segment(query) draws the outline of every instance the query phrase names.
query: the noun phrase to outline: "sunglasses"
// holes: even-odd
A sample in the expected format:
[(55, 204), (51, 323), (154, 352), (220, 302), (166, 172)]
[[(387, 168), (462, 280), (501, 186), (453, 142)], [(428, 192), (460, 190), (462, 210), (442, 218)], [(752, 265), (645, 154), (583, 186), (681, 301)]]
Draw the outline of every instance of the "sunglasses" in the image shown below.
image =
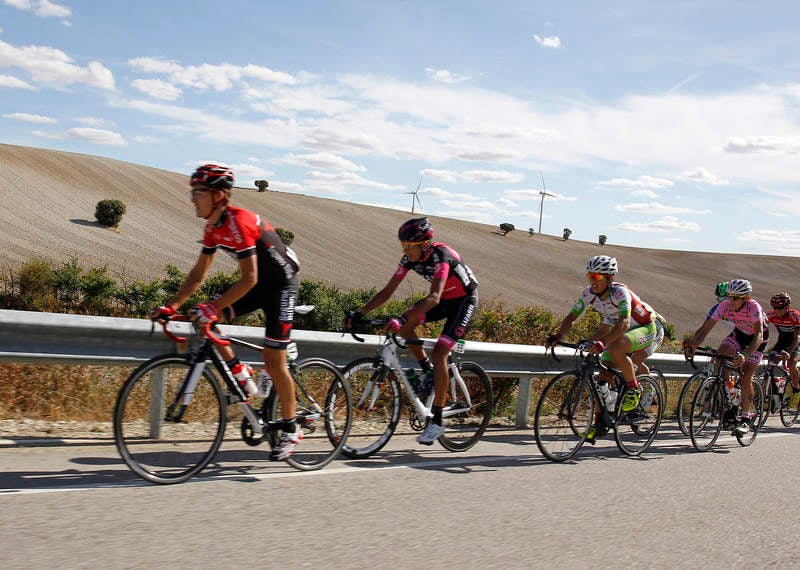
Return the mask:
[(604, 280), (607, 276), (604, 274), (593, 272), (588, 272), (587, 275), (588, 279), (594, 281), (599, 281)]
[(209, 189), (194, 189), (190, 190), (190, 198), (193, 199), (200, 197), (206, 193), (212, 191)]
[(746, 298), (746, 296), (744, 295), (729, 295), (726, 297), (730, 300), (742, 300)]
[(402, 248), (404, 250), (410, 250), (415, 247), (424, 245), (427, 241), (420, 241), (416, 242), (401, 242)]
[(777, 310), (785, 309), (788, 306), (786, 305), (771, 305), (772, 309)]

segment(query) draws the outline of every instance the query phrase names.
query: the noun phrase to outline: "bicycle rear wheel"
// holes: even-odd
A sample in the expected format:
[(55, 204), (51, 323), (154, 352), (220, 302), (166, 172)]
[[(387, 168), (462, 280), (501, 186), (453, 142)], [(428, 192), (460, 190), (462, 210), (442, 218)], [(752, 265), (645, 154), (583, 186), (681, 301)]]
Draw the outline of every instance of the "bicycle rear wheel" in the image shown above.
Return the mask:
[(343, 374), (353, 391), (353, 426), (347, 441), (341, 453), (349, 458), (356, 459), (367, 458), (381, 450), (388, 442), (394, 433), (401, 414), (401, 396), (399, 384), (394, 371), (381, 364), (376, 367), (374, 358), (364, 358), (353, 361), (344, 367)]
[(711, 376), (702, 381), (692, 400), (692, 413), (689, 424), (690, 437), (693, 445), (698, 451), (706, 451), (712, 448), (718, 438), (722, 428), (723, 417), (728, 408), (727, 399), (721, 379), (715, 376)]
[(543, 390), (537, 405), (534, 420), (534, 429), (537, 445), (544, 456), (555, 462), (567, 460), (576, 454), (585, 440), (594, 416), (595, 402), (589, 389), (588, 382), (583, 381), (574, 370), (560, 374), (552, 379)]
[(681, 390), (676, 410), (678, 425), (681, 431), (684, 435), (689, 436), (689, 421), (692, 414), (692, 402), (697, 389), (701, 383), (707, 376), (705, 372), (698, 372), (688, 378)]
[(751, 445), (756, 438), (760, 430), (764, 423), (768, 408), (771, 404), (765, 402), (764, 394), (761, 383), (756, 378), (752, 381), (751, 404), (750, 408), (756, 415), (750, 422), (750, 429), (747, 434), (743, 435), (736, 433), (735, 436), (739, 444), (744, 447)]
[(180, 393), (191, 370), (191, 363), (185, 355), (175, 354), (157, 357), (139, 366), (128, 378), (119, 391), (114, 412), (114, 433), (116, 445), (125, 463), (139, 476), (148, 481), (159, 484), (181, 483), (198, 473), (212, 460), (223, 440), (226, 422), (225, 400), (217, 379), (209, 367), (205, 367), (179, 421), (166, 421), (169, 406), (187, 397)]
[(754, 378), (754, 384), (759, 384), (762, 391), (762, 401), (761, 406), (762, 412), (760, 415), (760, 422), (758, 425), (759, 429), (765, 424), (771, 413), (779, 411), (779, 406), (774, 406), (773, 393), (773, 374), (765, 370)]
[(443, 417), (443, 426), (446, 430), (443, 435), (438, 438), (439, 443), (447, 450), (456, 452), (468, 450), (476, 444), (485, 431), (490, 421), (493, 408), (493, 394), (491, 382), (485, 371), (478, 364), (471, 362), (463, 362), (458, 371), (464, 383), (463, 388), (450, 371), (448, 394), (443, 414), (451, 410), (461, 410), (459, 413)]
[(644, 374), (637, 377), (642, 392), (639, 405), (633, 410), (629, 412), (620, 412), (620, 416), (615, 426), (615, 440), (620, 450), (627, 455), (634, 456), (639, 455), (649, 448), (656, 436), (660, 425), (665, 404), (659, 381), (650, 375)]
[(795, 392), (790, 382), (787, 382), (780, 411), (781, 422), (786, 427), (790, 427), (796, 423), (799, 415), (800, 415), (800, 399), (797, 405), (791, 408), (790, 404), (792, 397)]
[[(299, 362), (293, 372), (296, 396), (296, 421), (303, 434), (303, 439), (297, 446), (294, 452), (283, 461), (297, 469), (307, 471), (322, 469), (336, 458), (344, 447), (352, 425), (352, 397), (349, 385), (335, 365), (324, 359), (311, 358)], [(284, 417), (279, 409), (279, 398), (272, 395), (268, 401), (267, 422)], [(270, 444), (274, 447), (280, 435), (279, 430), (268, 430)]]

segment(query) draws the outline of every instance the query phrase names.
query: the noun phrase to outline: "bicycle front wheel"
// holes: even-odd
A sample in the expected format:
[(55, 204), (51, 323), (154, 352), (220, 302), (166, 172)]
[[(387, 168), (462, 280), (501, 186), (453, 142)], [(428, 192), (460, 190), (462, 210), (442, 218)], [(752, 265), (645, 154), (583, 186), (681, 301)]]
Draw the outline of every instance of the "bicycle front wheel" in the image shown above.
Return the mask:
[(692, 404), (695, 393), (702, 382), (708, 375), (704, 372), (698, 372), (688, 378), (681, 390), (678, 401), (676, 413), (679, 428), (684, 435), (689, 436), (689, 423), (692, 412)]
[[(303, 438), (292, 454), (285, 459), (286, 463), (299, 470), (309, 471), (323, 468), (336, 458), (344, 447), (352, 425), (352, 397), (349, 385), (335, 365), (324, 359), (311, 358), (299, 362), (293, 372), (295, 385), (296, 411), (295, 419), (303, 434)], [(267, 403), (267, 421), (284, 418), (279, 408), (279, 398), (272, 395)], [(268, 430), (270, 443), (274, 448), (280, 434), (278, 430)]]
[(576, 454), (584, 442), (594, 416), (595, 402), (587, 382), (582, 381), (576, 371), (561, 373), (551, 380), (544, 389), (537, 404), (534, 420), (534, 429), (537, 445), (544, 456), (553, 461), (559, 462), (567, 460)]
[(389, 441), (396, 429), (401, 413), (401, 392), (395, 372), (382, 364), (375, 365), (375, 358), (364, 358), (353, 361), (345, 367), (343, 373), (353, 392), (354, 407), (353, 414), (353, 427), (342, 452), (347, 458), (358, 459), (367, 458), (381, 450)]
[[(463, 362), (458, 371), (464, 385), (458, 382), (451, 371), (449, 377), (448, 395), (443, 412), (443, 426), (445, 430), (444, 434), (438, 438), (439, 443), (447, 450), (456, 452), (468, 450), (476, 444), (485, 431), (490, 421), (493, 408), (493, 392), (490, 379), (482, 367), (472, 362)], [(447, 414), (458, 411), (451, 415)]]
[(722, 428), (723, 417), (728, 409), (726, 392), (720, 377), (712, 376), (702, 381), (692, 400), (692, 413), (689, 424), (690, 437), (693, 445), (698, 451), (706, 451), (712, 448), (718, 438)]
[[(774, 393), (773, 388), (773, 373), (766, 371), (754, 377), (754, 383), (760, 384), (762, 395), (762, 401), (761, 406), (762, 412), (760, 415), (760, 421), (758, 425), (759, 429), (765, 424), (772, 412), (779, 412), (780, 404), (775, 405), (773, 397)], [(757, 411), (753, 407), (753, 411)]]
[(639, 405), (634, 409), (628, 412), (621, 412), (615, 427), (615, 440), (620, 450), (627, 455), (636, 456), (647, 450), (655, 438), (659, 429), (665, 404), (659, 380), (650, 375), (643, 374), (637, 377), (641, 392)]
[[(224, 395), (214, 374), (206, 365), (192, 394), (181, 393), (191, 370), (191, 363), (185, 355), (175, 354), (157, 357), (139, 366), (128, 378), (119, 391), (114, 412), (114, 433), (116, 445), (125, 463), (139, 476), (148, 481), (159, 484), (181, 483), (198, 473), (212, 460), (223, 440), (226, 421)], [(177, 407), (185, 404), (181, 417), (176, 416)]]
[(765, 418), (768, 408), (771, 404), (765, 401), (762, 385), (757, 379), (752, 380), (751, 401), (751, 405), (750, 410), (757, 415), (750, 421), (750, 429), (747, 434), (742, 435), (737, 432), (735, 435), (739, 444), (744, 447), (751, 445), (756, 438), (761, 428), (765, 422)]
[(797, 422), (798, 416), (800, 413), (800, 399), (794, 407), (791, 406), (792, 397), (795, 392), (790, 382), (787, 382), (780, 411), (781, 422), (786, 427), (790, 427)]

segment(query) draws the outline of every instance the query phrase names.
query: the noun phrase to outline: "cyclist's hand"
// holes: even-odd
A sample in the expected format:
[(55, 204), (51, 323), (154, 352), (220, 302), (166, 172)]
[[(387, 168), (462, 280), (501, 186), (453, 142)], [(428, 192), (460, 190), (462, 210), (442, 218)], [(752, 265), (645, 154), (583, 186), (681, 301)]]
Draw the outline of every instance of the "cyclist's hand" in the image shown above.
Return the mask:
[(604, 343), (600, 340), (596, 340), (589, 343), (588, 353), (593, 354), (600, 354), (604, 352), (606, 348)]
[(740, 352), (737, 352), (733, 357), (731, 360), (731, 364), (735, 367), (741, 366), (745, 361), (746, 358), (744, 354)]
[(350, 331), (353, 327), (356, 322), (363, 320), (363, 313), (360, 311), (353, 311), (351, 312), (346, 312), (344, 316), (343, 327), (345, 331)]
[(193, 319), (203, 324), (212, 324), (218, 321), (218, 307), (212, 303), (207, 304), (198, 304), (191, 308), (191, 312)]
[(170, 306), (160, 306), (150, 311), (149, 318), (154, 321), (163, 322), (170, 320), (176, 313), (175, 309)]
[(694, 351), (695, 347), (691, 345), (688, 341), (684, 341), (683, 344), (683, 351), (685, 356), (690, 358), (694, 355)]
[(562, 336), (560, 333), (555, 333), (553, 334), (549, 334), (546, 339), (546, 345), (545, 343), (546, 348), (550, 348), (556, 344), (561, 340)]
[(789, 360), (790, 356), (788, 352), (784, 350), (780, 352), (781, 357), (784, 362), (786, 362)]
[(391, 318), (386, 324), (384, 328), (384, 332), (388, 334), (396, 333), (405, 324), (406, 320), (403, 316), (399, 318)]

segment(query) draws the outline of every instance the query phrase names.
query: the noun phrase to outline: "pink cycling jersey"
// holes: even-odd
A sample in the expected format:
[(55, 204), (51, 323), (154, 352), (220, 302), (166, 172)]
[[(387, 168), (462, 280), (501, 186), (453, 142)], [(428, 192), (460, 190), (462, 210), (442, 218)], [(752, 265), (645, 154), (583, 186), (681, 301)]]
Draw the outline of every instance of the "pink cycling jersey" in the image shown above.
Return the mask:
[(763, 310), (759, 303), (753, 299), (748, 299), (739, 310), (734, 310), (728, 298), (718, 304), (710, 316), (711, 319), (727, 321), (733, 324), (735, 328), (748, 335), (755, 334), (756, 330), (755, 325), (760, 322), (765, 324), (765, 315)]

